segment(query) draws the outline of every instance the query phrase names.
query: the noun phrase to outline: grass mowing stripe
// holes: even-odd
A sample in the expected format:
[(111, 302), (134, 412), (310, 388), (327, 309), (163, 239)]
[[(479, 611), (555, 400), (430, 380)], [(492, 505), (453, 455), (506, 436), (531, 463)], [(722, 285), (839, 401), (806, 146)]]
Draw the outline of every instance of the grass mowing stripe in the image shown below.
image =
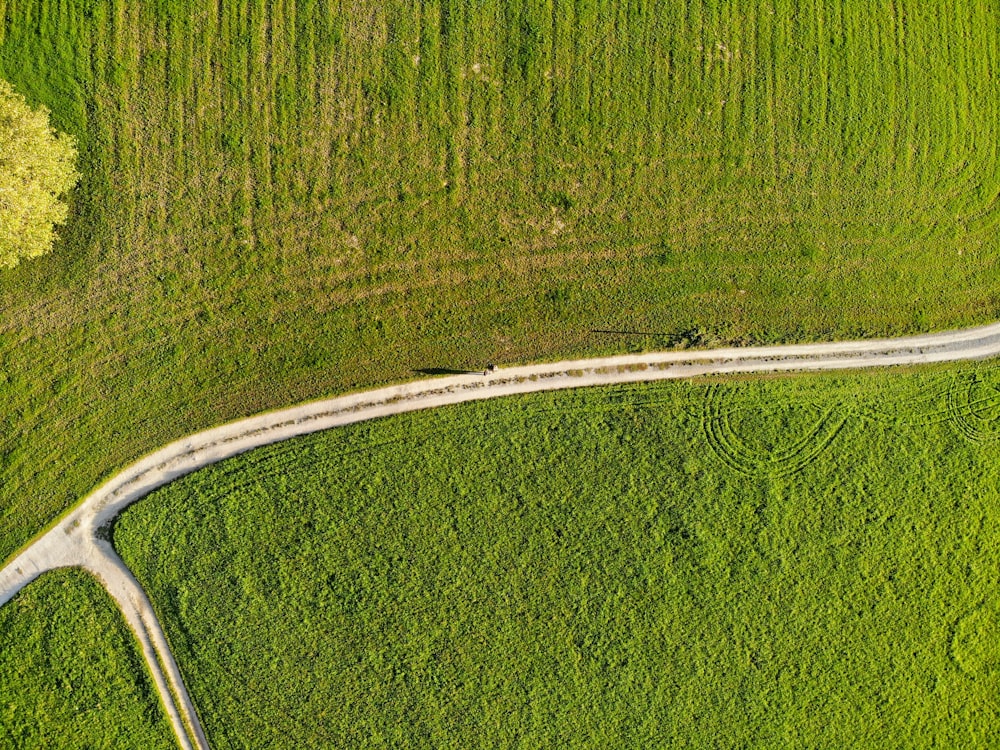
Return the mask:
[[(7, 0), (1, 29), (0, 71), (81, 142), (83, 180), (60, 251), (0, 277), (0, 363), (5, 429), (0, 438), (0, 549), (11, 550), (110, 472), (158, 445), (209, 424), (302, 399), (404, 378), (423, 367), (467, 367), (662, 346), (689, 331), (691, 340), (771, 341), (887, 334), (985, 321), (1000, 314), (995, 282), (997, 236), (996, 15), (991, 2), (905, 1), (876, 9), (823, 0), (773, 0), (746, 12), (715, 0), (665, 7), (649, 0), (383, 1), (250, 0), (212, 4)], [(660, 332), (629, 338), (590, 334), (598, 329)]]

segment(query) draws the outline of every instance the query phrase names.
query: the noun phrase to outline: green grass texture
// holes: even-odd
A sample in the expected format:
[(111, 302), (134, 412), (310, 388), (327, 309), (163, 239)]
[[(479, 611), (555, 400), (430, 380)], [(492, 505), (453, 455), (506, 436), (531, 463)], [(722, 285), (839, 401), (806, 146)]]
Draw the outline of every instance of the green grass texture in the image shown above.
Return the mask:
[(177, 746), (136, 643), (112, 601), (91, 576), (77, 570), (61, 570), (45, 574), (0, 610), (0, 746), (24, 749), (30, 748), (167, 750)]
[(180, 479), (123, 512), (113, 541), (151, 596), (214, 747), (572, 747), (986, 747), (1000, 743), (1000, 595), (1000, 507), (1000, 369), (951, 367), (909, 372), (642, 385), (525, 396), (403, 415), (322, 433), (250, 452)]
[(779, 0), (740, 5), (713, 0), (665, 3), (652, 0), (243, 0), (222, 3), (113, 0), (3, 0), (0, 4), (0, 72), (80, 142), (82, 179), (57, 251), (0, 277), (0, 556), (5, 556), (115, 470), (167, 441), (225, 420), (310, 398), (407, 378), (422, 368), (470, 367), (655, 348), (686, 342), (771, 342), (899, 333), (976, 323), (1000, 317), (998, 291), (998, 18), (992, 0), (905, 0), (883, 4)]

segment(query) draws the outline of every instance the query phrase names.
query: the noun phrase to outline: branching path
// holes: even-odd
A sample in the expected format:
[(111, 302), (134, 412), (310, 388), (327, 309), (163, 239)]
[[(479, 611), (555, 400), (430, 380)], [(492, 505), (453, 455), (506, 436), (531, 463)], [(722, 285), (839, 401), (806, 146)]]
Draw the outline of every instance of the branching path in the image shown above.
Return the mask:
[(59, 567), (76, 566), (92, 571), (115, 599), (136, 636), (181, 747), (205, 750), (209, 747), (160, 625), (146, 595), (108, 542), (110, 524), (122, 509), (175, 478), (248, 450), (307, 433), (409, 411), (517, 394), (589, 386), (684, 378), (715, 374), (844, 369), (979, 359), (1000, 355), (1000, 323), (978, 328), (896, 339), (652, 353), (517, 367), (486, 375), (471, 374), (434, 378), (305, 404), (240, 420), (178, 440), (143, 458), (110, 479), (0, 570), (0, 607), (40, 574)]

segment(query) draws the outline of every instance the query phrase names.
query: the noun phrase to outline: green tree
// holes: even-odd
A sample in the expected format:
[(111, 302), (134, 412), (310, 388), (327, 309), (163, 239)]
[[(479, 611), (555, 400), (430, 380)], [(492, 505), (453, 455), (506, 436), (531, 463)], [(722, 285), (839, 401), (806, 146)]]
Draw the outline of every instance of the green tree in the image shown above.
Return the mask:
[(73, 137), (54, 131), (49, 124), (49, 111), (43, 107), (34, 110), (7, 82), (0, 80), (0, 266), (12, 267), (22, 259), (39, 256), (50, 250), (55, 237), (54, 226), (65, 221), (69, 210), (62, 198), (77, 182), (79, 175), (75, 169), (76, 149)]

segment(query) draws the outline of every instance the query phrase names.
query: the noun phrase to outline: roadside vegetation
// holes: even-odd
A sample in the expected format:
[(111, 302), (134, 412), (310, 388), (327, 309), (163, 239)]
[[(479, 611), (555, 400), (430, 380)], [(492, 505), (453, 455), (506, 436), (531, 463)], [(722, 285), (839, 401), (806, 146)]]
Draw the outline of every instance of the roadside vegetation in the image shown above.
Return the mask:
[(134, 639), (108, 595), (92, 577), (78, 570), (48, 572), (0, 609), (0, 745), (11, 748), (120, 749), (151, 750), (177, 747)]
[(470, 367), (695, 343), (784, 341), (895, 333), (976, 323), (1000, 317), (997, 293), (997, 80), (990, 67), (1000, 54), (993, 3), (911, 0), (882, 5), (774, 0), (749, 8), (711, 0), (682, 3), (427, 0), (170, 2), (7, 0), (0, 15), (0, 74), (79, 142), (81, 180), (56, 252), (0, 274), (0, 508), (0, 556), (6, 556), (115, 469), (179, 435), (266, 408), (408, 377), (421, 368)]
[(114, 543), (151, 596), (214, 747), (343, 747), (898, 747), (901, 736), (912, 747), (986, 747), (1000, 742), (997, 691), (1000, 687), (1000, 527), (1000, 370), (983, 365), (909, 371), (670, 383), (531, 395), (407, 414), (321, 433), (250, 452), (178, 480), (124, 511), (114, 530)]

